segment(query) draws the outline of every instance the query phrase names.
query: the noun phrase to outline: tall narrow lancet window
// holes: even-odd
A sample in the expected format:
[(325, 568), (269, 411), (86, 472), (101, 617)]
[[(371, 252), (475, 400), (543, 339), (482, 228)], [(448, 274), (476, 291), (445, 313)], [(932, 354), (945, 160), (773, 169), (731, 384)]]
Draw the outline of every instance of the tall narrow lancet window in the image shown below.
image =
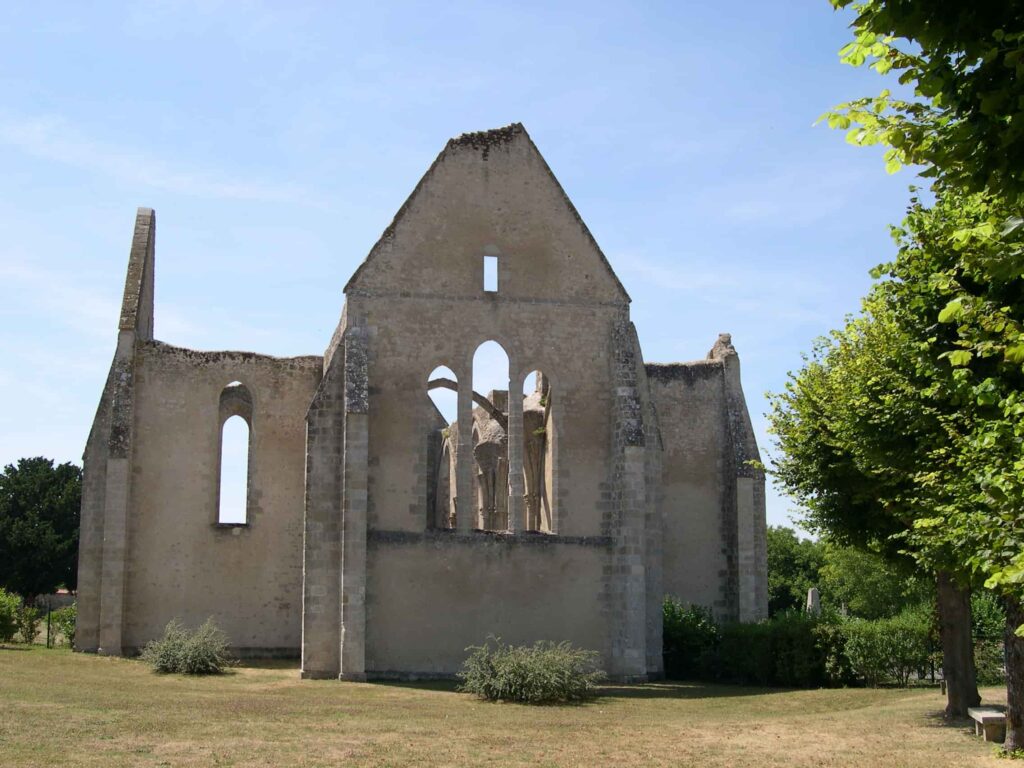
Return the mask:
[(473, 456), (474, 460), (473, 495), (476, 501), (476, 518), (474, 527), (485, 530), (507, 530), (509, 505), (508, 462), (508, 403), (509, 361), (505, 350), (496, 341), (488, 341), (478, 346), (473, 359)]
[(427, 380), (427, 392), (429, 400), (426, 431), (427, 449), (427, 527), (446, 529), (455, 527), (456, 517), (456, 487), (455, 462), (457, 451), (457, 399), (458, 383), (456, 375), (447, 367), (439, 366), (430, 373)]
[(220, 398), (220, 452), (218, 484), (218, 504), (217, 523), (228, 525), (243, 525), (249, 523), (248, 508), (251, 442), (252, 398), (248, 389), (239, 382), (233, 382), (223, 389)]
[(554, 523), (555, 450), (556, 437), (553, 394), (550, 379), (539, 369), (528, 375), (524, 381), (523, 393), (523, 463), (526, 527), (530, 531), (553, 532), (555, 528)]

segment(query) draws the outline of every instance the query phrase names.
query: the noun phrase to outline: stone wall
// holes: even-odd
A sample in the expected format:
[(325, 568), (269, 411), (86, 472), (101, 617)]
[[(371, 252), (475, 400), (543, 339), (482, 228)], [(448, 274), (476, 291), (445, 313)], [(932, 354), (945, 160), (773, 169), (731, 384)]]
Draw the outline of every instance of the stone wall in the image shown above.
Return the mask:
[(760, 458), (739, 380), (739, 360), (728, 336), (723, 334), (706, 360), (675, 364), (647, 364), (646, 370), (656, 409), (663, 447), (661, 483), (663, 590), (685, 602), (712, 608), (720, 619), (751, 621), (767, 616), (767, 582), (764, 474), (752, 464)]
[[(322, 359), (317, 356), (284, 359), (239, 352), (198, 352), (149, 341), (138, 346), (135, 369), (135, 440), (129, 522), (124, 632), (124, 646), (135, 648), (161, 632), (167, 621), (175, 617), (194, 625), (212, 616), (239, 649), (289, 649), (298, 656), (301, 629), (305, 414), (322, 373)], [(252, 397), (248, 483), (247, 524), (218, 524), (221, 425), (220, 398), (227, 384), (237, 381), (244, 385)]]

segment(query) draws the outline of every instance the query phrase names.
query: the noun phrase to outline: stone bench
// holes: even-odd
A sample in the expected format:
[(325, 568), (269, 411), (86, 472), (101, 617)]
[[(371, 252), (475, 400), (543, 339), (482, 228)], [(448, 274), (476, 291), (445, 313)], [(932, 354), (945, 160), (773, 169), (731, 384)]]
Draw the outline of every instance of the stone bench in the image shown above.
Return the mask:
[(977, 735), (983, 735), (984, 741), (1002, 743), (1005, 738), (1005, 708), (992, 706), (986, 707), (973, 707), (968, 709), (969, 716), (975, 721), (975, 731)]

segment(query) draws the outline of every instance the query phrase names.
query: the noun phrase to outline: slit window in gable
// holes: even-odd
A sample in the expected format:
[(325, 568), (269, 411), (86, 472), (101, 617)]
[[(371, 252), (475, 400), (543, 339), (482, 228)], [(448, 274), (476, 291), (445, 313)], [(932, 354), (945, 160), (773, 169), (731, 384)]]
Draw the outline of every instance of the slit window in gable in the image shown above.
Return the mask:
[(498, 292), (498, 256), (484, 256), (484, 292)]

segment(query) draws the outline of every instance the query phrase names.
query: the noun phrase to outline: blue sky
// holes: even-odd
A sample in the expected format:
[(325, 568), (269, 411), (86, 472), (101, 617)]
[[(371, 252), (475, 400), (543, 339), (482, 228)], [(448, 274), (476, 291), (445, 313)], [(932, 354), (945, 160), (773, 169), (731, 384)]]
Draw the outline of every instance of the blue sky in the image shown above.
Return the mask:
[[(243, 349), (278, 355), (321, 354), (341, 313), (343, 285), (450, 136), (523, 121), (634, 299), (632, 310), (647, 361), (689, 360), (705, 356), (719, 332), (731, 332), (742, 361), (745, 392), (765, 452), (764, 391), (780, 389), (814, 339), (855, 311), (870, 282), (868, 269), (893, 254), (887, 227), (902, 218), (910, 175), (886, 176), (877, 152), (848, 147), (841, 134), (811, 123), (830, 105), (883, 88), (877, 75), (840, 65), (836, 52), (849, 39), (848, 16), (832, 12), (826, 0), (716, 3), (431, 3), (157, 2), (10, 4), (0, 29), (0, 164), (4, 193), (0, 197), (0, 464), (33, 455), (79, 461), (113, 350), (118, 309), (135, 209), (142, 204), (157, 209), (156, 336), (171, 343), (205, 349)], [(786, 523), (793, 504), (770, 491), (768, 521)]]

